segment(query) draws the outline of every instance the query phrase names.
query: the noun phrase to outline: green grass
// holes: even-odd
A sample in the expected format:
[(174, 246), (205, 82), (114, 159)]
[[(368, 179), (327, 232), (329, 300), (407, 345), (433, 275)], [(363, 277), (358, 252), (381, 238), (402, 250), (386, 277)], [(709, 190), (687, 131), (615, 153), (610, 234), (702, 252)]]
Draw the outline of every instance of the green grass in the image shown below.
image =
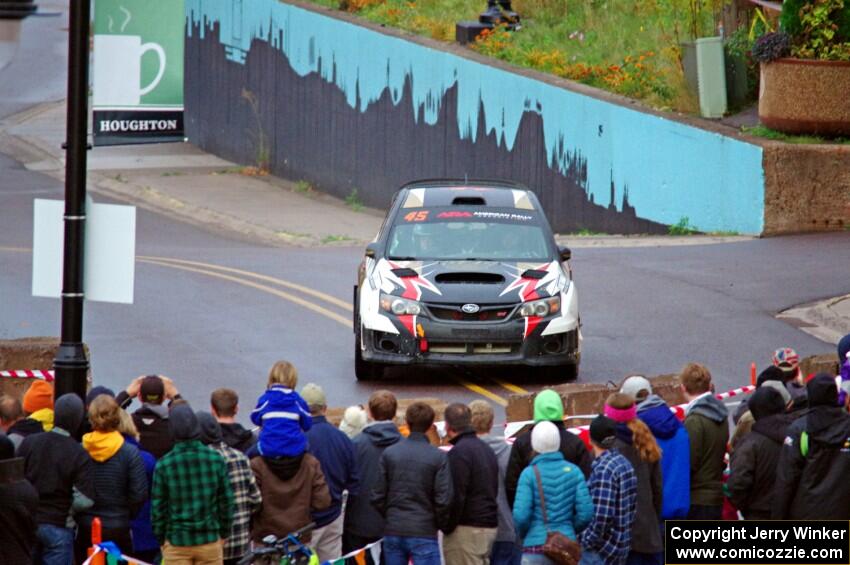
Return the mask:
[(567, 235), (582, 236), (594, 236), (609, 235), (604, 232), (599, 232), (595, 231), (585, 228), (578, 229), (580, 230)]
[(163, 177), (181, 176), (185, 174), (187, 174), (186, 173), (179, 171), (173, 171), (171, 172), (164, 172), (160, 175)]
[[(531, 68), (643, 100), (656, 108), (695, 112), (698, 108), (692, 95), (687, 91), (679, 59), (679, 43), (686, 38), (686, 3), (681, 0), (514, 0), (513, 7), (522, 16), (522, 29), (514, 33), (496, 33), (486, 40), (476, 42), (472, 47), (482, 53), (524, 67)], [(483, 0), (310, 0), (318, 5), (339, 9), (340, 3), (368, 20), (447, 42), (453, 42), (455, 22), (462, 20), (474, 20), (485, 7)], [(711, 20), (707, 11), (703, 20)]]
[(322, 244), (328, 244), (345, 242), (354, 241), (353, 238), (343, 235), (332, 234), (324, 237), (320, 240)]
[(357, 212), (361, 211), (364, 206), (362, 202), (359, 197), (357, 188), (353, 188), (349, 195), (345, 197), (345, 203), (349, 206), (352, 211)]
[(761, 125), (756, 126), (743, 126), (741, 129), (743, 133), (756, 137), (794, 144), (839, 144), (850, 145), (850, 139), (846, 138), (827, 138), (819, 136), (809, 135), (792, 135), (783, 133)]
[(305, 180), (298, 180), (295, 185), (295, 191), (298, 193), (307, 194), (312, 192), (313, 188), (311, 184)]
[(720, 230), (718, 231), (713, 231), (708, 233), (707, 235), (721, 237), (739, 236), (740, 234), (739, 232), (732, 230)]
[(688, 217), (681, 217), (677, 223), (669, 226), (668, 229), (668, 235), (676, 236), (689, 235), (693, 235), (699, 233), (696, 227), (691, 225)]

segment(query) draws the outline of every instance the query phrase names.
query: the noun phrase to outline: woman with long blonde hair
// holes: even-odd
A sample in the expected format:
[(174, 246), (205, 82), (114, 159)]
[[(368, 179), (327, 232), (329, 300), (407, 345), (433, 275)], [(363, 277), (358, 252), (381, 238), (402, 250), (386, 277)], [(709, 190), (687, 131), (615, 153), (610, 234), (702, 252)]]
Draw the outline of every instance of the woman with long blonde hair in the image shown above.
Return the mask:
[(635, 522), (633, 526), (631, 548), (626, 563), (630, 565), (659, 564), (663, 563), (663, 541), (659, 527), (662, 504), (661, 450), (651, 432), (644, 422), (637, 418), (637, 408), (634, 400), (631, 396), (620, 393), (613, 393), (605, 402), (604, 415), (617, 422), (615, 447), (627, 458), (634, 468), (638, 484)]

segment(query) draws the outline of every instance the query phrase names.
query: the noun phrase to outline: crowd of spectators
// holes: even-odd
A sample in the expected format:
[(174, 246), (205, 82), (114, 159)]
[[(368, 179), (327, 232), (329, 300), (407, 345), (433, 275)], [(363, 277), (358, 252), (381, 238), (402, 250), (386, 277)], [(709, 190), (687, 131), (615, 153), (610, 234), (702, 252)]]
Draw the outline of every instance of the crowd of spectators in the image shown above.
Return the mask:
[[(687, 405), (681, 422), (644, 376), (627, 377), (589, 425), (590, 446), (565, 426), (563, 401), (554, 390), (543, 390), (534, 397), (534, 425), (511, 441), (493, 433), (494, 409), (487, 401), (448, 404), (443, 414), (443, 440), (438, 440), (433, 407), (418, 401), (406, 407), (403, 426), (396, 425), (398, 401), (390, 390), (374, 391), (366, 405), (347, 408), (338, 428), (328, 421), (325, 391), (311, 382), (298, 390), (297, 368), (284, 361), (276, 363), (250, 417), (257, 429), (248, 430), (236, 422), (240, 399), (230, 388), (212, 391), (208, 411), (190, 408), (171, 379), (156, 374), (137, 378), (118, 393), (95, 386), (84, 401), (69, 393), (54, 400), (51, 384), (37, 379), (22, 398), (0, 397), (0, 538), (4, 563), (67, 565), (85, 560), (94, 518), (100, 518), (104, 539), (116, 543), (125, 554), (147, 563), (237, 563), (269, 534), (281, 537), (314, 522), (303, 538), (323, 563), (379, 542), (380, 552), (367, 552), (366, 563), (388, 565), (547, 565), (554, 562), (546, 540), (554, 531), (567, 537), (583, 565), (663, 564), (664, 519), (850, 519), (850, 412), (850, 335), (839, 343), (840, 374), (802, 375), (793, 349), (777, 350), (773, 364), (759, 374), (756, 391), (730, 415), (725, 404), (716, 398), (709, 369), (692, 362), (678, 374)], [(141, 405), (131, 413), (126, 411), (135, 400)]]

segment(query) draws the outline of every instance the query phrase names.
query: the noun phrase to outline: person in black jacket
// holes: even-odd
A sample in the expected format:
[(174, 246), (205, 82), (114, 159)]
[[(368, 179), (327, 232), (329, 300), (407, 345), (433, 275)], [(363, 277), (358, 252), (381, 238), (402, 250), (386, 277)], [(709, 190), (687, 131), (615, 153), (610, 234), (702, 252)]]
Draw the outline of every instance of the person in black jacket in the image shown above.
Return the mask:
[(26, 477), (38, 492), (39, 500), (35, 518), (38, 539), (35, 550), (35, 561), (49, 563), (65, 562), (70, 564), (74, 554), (74, 530), (66, 524), (73, 511), (79, 511), (92, 504), (95, 494), (93, 478), (93, 465), (87, 453), (74, 438), (83, 420), (83, 402), (74, 394), (65, 394), (58, 398), (54, 405), (54, 426), (51, 431), (28, 436), (23, 440), (17, 454), (24, 458)]
[(36, 541), (37, 526), (35, 520), (39, 500), (37, 491), (24, 475), (25, 464), (23, 458), (15, 458), (15, 445), (4, 433), (0, 431), (0, 502), (0, 548), (2, 548), (3, 563), (10, 565), (28, 565), (33, 562), (33, 552)]
[[(403, 438), (393, 421), (397, 411), (397, 399), (389, 390), (377, 390), (370, 396), (367, 407), (370, 423), (352, 440), (355, 448), (355, 461), (360, 482), (358, 493), (349, 495), (344, 521), (343, 542), (343, 554), (347, 554), (379, 540), (383, 535), (385, 523), (383, 517), (371, 504), (369, 497), (379, 479), (379, 463), (381, 456), (387, 448), (398, 443)], [(367, 563), (372, 561), (371, 554), (367, 552)]]
[(410, 430), (409, 437), (386, 449), (382, 455), (379, 464), (378, 479), (371, 496), (372, 503), (385, 520), (383, 548), (383, 554), (386, 565), (406, 565), (412, 560), (415, 565), (440, 565), (441, 559), (437, 535), (438, 530), (447, 527), (453, 494), (452, 478), (446, 454), (429, 443), (425, 434), (434, 422), (434, 410), (424, 402), (413, 402), (406, 411), (405, 418)]
[[(558, 393), (550, 389), (539, 392), (534, 400), (534, 422), (549, 421), (553, 422), (559, 430), (561, 438), (560, 451), (566, 460), (578, 466), (587, 479), (590, 473), (593, 457), (583, 442), (574, 434), (566, 429), (563, 420), (563, 403)], [(531, 433), (527, 432), (517, 437), (512, 448), (505, 477), (505, 490), (508, 502), (513, 507), (520, 474), (528, 465), (534, 456), (531, 444)]]
[(250, 430), (245, 428), (235, 420), (238, 410), (239, 396), (234, 390), (227, 388), (220, 388), (213, 391), (210, 398), (211, 412), (220, 425), (224, 443), (233, 448), (246, 453), (257, 443), (257, 436)]
[(632, 465), (637, 481), (636, 514), (631, 530), (631, 546), (625, 565), (660, 564), (664, 562), (664, 542), (659, 525), (664, 523), (660, 519), (663, 506), (663, 490), (661, 468), (661, 451), (649, 427), (637, 417), (637, 407), (632, 397), (622, 393), (613, 393), (605, 400), (604, 415), (616, 422), (616, 439), (613, 445)]
[(726, 484), (729, 498), (746, 519), (770, 519), (778, 463), (783, 442), (792, 417), (785, 413), (786, 405), (781, 393), (771, 387), (762, 387), (757, 389), (749, 399), (748, 408), (755, 420), (750, 433), (745, 436), (731, 456), (730, 466), (731, 472)]
[[(151, 452), (158, 461), (174, 447), (174, 441), (168, 420), (170, 404), (181, 397), (172, 380), (162, 375), (148, 375), (136, 378), (126, 389), (120, 392), (115, 398), (120, 408), (125, 409), (131, 404), (134, 398), (138, 398), (143, 405), (133, 413), (132, 417), (140, 436), (139, 443), (143, 450)], [(164, 404), (167, 399), (169, 404)]]
[(817, 519), (850, 520), (850, 461), (850, 417), (838, 403), (838, 392), (834, 376), (820, 372), (806, 385), (810, 411), (790, 426), (781, 451), (777, 472), (771, 518), (795, 520)]
[(498, 461), (493, 450), (479, 438), (472, 426), (472, 415), (469, 407), (460, 403), (453, 403), (446, 408), (444, 418), (448, 438), (453, 447), (448, 455), (454, 490), (454, 498), (449, 521), (444, 530), (445, 536), (443, 542), (445, 561), (447, 565), (488, 565), (490, 552), (497, 533), (498, 519)]
[(101, 519), (103, 539), (114, 542), (125, 552), (132, 552), (131, 522), (148, 498), (148, 480), (143, 460), (137, 448), (126, 441), (118, 430), (120, 423), (120, 409), (115, 399), (103, 394), (93, 400), (89, 408), (89, 420), (94, 431), (83, 436), (83, 446), (93, 460), (95, 490), (94, 504), (80, 515), (78, 522), (77, 545), (77, 558), (85, 557), (85, 549), (90, 546), (92, 520), (96, 517)]

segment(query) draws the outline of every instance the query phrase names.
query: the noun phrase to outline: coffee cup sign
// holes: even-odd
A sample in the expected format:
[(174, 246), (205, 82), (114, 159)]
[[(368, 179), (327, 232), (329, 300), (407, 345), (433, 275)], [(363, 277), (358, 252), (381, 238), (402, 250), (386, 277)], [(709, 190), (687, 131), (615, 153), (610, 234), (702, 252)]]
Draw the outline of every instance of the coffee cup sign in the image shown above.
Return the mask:
[[(94, 87), (93, 92), (94, 104), (100, 106), (139, 106), (141, 97), (154, 90), (163, 77), (166, 67), (166, 55), (164, 49), (158, 44), (151, 42), (143, 44), (140, 36), (128, 35), (115, 35), (95, 34), (94, 39), (95, 60), (94, 65)], [(141, 58), (149, 51), (155, 52), (159, 59), (158, 71), (154, 79), (147, 85), (141, 86)]]

